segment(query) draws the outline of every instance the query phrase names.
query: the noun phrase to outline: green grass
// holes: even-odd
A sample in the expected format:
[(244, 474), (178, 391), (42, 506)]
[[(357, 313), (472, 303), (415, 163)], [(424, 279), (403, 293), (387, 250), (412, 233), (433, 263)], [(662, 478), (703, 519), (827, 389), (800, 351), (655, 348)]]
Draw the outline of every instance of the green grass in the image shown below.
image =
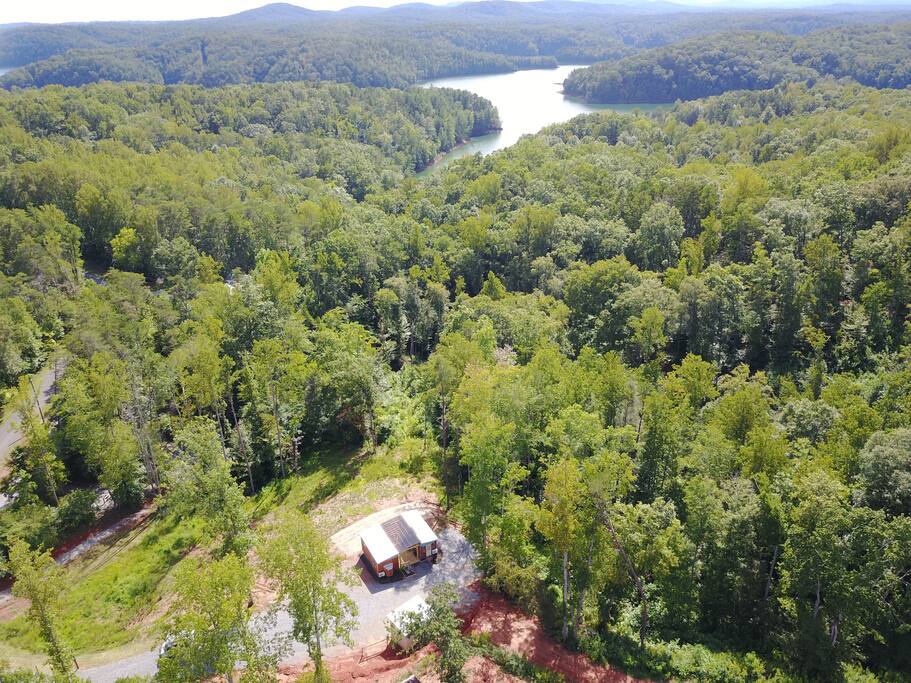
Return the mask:
[(358, 475), (362, 465), (369, 457), (354, 448), (317, 451), (305, 457), (303, 465), (296, 473), (288, 477), (270, 482), (248, 501), (253, 519), (257, 521), (275, 509), (296, 507), (304, 511), (308, 511), (323, 501), (338, 493)]
[[(211, 539), (204, 539), (200, 524), (193, 520), (179, 522), (172, 518), (155, 516), (141, 526), (107, 543), (100, 544), (68, 566), (67, 577), (70, 588), (64, 597), (62, 631), (77, 654), (97, 653), (141, 641), (158, 640), (158, 622), (166, 607), (173, 571), (194, 547), (204, 551), (215, 546)], [(326, 449), (307, 455), (299, 471), (285, 479), (272, 482), (247, 501), (248, 510), (256, 523), (278, 510), (296, 508), (309, 512), (331, 498), (340, 502), (330, 513), (328, 523), (340, 528), (350, 519), (366, 513), (375, 501), (405, 488), (416, 480), (413, 469), (402, 453), (381, 451), (370, 455), (354, 447)], [(0, 623), (0, 643), (32, 653), (41, 652), (41, 643), (36, 631), (22, 615), (6, 623)]]
[[(162, 591), (173, 568), (200, 539), (199, 525), (193, 521), (180, 523), (173, 519), (156, 517), (110, 543), (102, 543), (72, 563), (67, 570), (69, 588), (64, 596), (61, 629), (64, 636), (78, 653), (92, 652), (126, 644), (137, 637), (151, 635), (144, 632), (138, 634), (135, 624), (154, 611), (164, 596)], [(37, 652), (41, 650), (37, 632), (23, 615), (0, 625), (0, 640), (26, 651)]]

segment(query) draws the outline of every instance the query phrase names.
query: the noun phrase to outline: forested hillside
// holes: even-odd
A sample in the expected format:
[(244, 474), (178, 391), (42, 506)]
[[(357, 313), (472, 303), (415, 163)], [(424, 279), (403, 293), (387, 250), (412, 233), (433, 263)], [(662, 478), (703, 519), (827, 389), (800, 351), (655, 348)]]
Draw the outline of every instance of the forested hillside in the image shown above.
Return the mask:
[(753, 32), (727, 32), (700, 37), (649, 50), (615, 61), (605, 62), (574, 71), (564, 83), (565, 92), (592, 102), (625, 103), (663, 102), (695, 99), (740, 89), (766, 89), (785, 81), (811, 82), (824, 76), (849, 77), (865, 85), (880, 88), (904, 88), (911, 83), (911, 24), (900, 23), (880, 26), (852, 26), (814, 32), (802, 37)]
[[(0, 178), (3, 236), (4, 349), (0, 371), (5, 388), (43, 357), (41, 337), (59, 337), (65, 314), (64, 298), (78, 290), (82, 257), (105, 268), (112, 262), (145, 273), (150, 280), (174, 277), (183, 266), (194, 267), (201, 250), (223, 274), (235, 267), (251, 269), (260, 250), (288, 244), (291, 234), (316, 228), (319, 201), (325, 181), (356, 198), (389, 187), (462, 140), (495, 129), (499, 120), (488, 102), (467, 93), (434, 89), (409, 91), (359, 90), (343, 85), (283, 85), (205, 90), (198, 87), (97, 86), (80, 90), (53, 88), (0, 98), (0, 126), (4, 141)], [(277, 223), (288, 224), (288, 233), (274, 230)]]
[(776, 654), (788, 669), (818, 680), (839, 678), (841, 664), (853, 660), (906, 672), (911, 517), (906, 495), (909, 412), (909, 255), (909, 93), (824, 84), (814, 87), (789, 86), (681, 105), (660, 121), (612, 115), (590, 115), (550, 129), (484, 161), (466, 161), (412, 198), (405, 212), (437, 228), (457, 285), (476, 297), (458, 297), (429, 363), (435, 410), (468, 476), (463, 498), (470, 534), (484, 556), (493, 584), (522, 603), (553, 600), (555, 622), (588, 653), (614, 661), (648, 661), (653, 675), (714, 680), (763, 678), (749, 657), (727, 667), (729, 678), (710, 673), (696, 654), (657, 644), (644, 656), (622, 642), (649, 638), (649, 634)]
[(314, 12), (291, 6), (274, 5), (228, 17), (193, 21), (140, 23), (122, 22), (16, 27), (5, 30), (0, 45), (0, 66), (23, 66), (4, 75), (0, 82), (5, 87), (39, 87), (50, 84), (77, 85), (103, 80), (160, 83), (191, 83), (213, 86), (235, 83), (330, 80), (365, 86), (405, 87), (427, 79), (452, 75), (497, 72), (617, 59), (647, 49), (725, 29), (775, 32), (800, 35), (815, 29), (909, 19), (908, 12), (881, 13), (859, 11), (700, 13), (655, 8), (553, 1), (520, 3), (496, 0), (449, 7), (413, 7), (406, 5), (385, 10)]
[[(201, 520), (214, 554), (246, 556), (244, 495), (320, 462), (318, 447), (354, 440), (382, 450), (409, 444), (431, 463), (480, 555), (487, 583), (541, 616), (563, 640), (599, 659), (656, 678), (717, 681), (898, 679), (911, 673), (911, 491), (907, 476), (911, 446), (911, 218), (911, 93), (823, 81), (689, 102), (652, 117), (600, 113), (555, 126), (495, 155), (462, 159), (428, 180), (409, 175), (441, 150), (498, 123), (489, 103), (461, 92), (360, 90), (344, 85), (267, 85), (213, 89), (116, 84), (21, 91), (0, 96), (0, 223), (3, 227), (5, 382), (37, 363), (45, 340), (60, 339), (71, 357), (47, 421), (33, 420), (27, 446), (17, 450), (2, 489), (14, 502), (0, 513), (0, 544), (18, 537), (45, 546), (85, 521), (85, 487), (100, 482), (123, 507), (156, 496), (174, 518)], [(96, 614), (66, 611), (64, 635), (85, 647), (89, 625), (134, 617), (120, 594)], [(81, 278), (81, 258), (111, 267), (103, 287)], [(29, 632), (14, 620), (0, 632), (27, 648)], [(137, 584), (132, 600), (143, 601), (160, 587)]]

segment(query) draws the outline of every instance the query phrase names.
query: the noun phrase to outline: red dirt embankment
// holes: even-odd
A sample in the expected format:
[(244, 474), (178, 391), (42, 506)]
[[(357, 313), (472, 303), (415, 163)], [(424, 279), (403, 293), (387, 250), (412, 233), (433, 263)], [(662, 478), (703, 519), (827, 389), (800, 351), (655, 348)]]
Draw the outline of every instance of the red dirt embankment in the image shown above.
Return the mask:
[(611, 668), (595, 664), (585, 655), (567, 649), (547, 635), (537, 618), (526, 614), (500, 596), (481, 588), (481, 597), (470, 614), (466, 616), (466, 631), (476, 634), (487, 633), (494, 644), (522, 655), (535, 664), (563, 675), (567, 681), (575, 683), (649, 683)]
[[(563, 675), (569, 683), (651, 683), (605, 666), (595, 664), (586, 656), (563, 647), (545, 632), (538, 619), (525, 613), (502, 597), (478, 585), (472, 587), (481, 597), (467, 612), (459, 615), (463, 620), (463, 629), (466, 633), (479, 634), (486, 633), (495, 645), (522, 655), (535, 664)], [(404, 656), (389, 648), (381, 652), (358, 648), (349, 654), (327, 661), (326, 665), (334, 681), (355, 681), (359, 683), (398, 683), (405, 672), (414, 669), (419, 660), (436, 651), (431, 645), (409, 656)], [(473, 683), (511, 683), (516, 680), (503, 672), (491, 662), (475, 656), (466, 667), (467, 679)], [(307, 665), (283, 667), (278, 678), (281, 683), (289, 683), (297, 678)], [(421, 680), (437, 681), (433, 675), (421, 674)]]
[[(349, 654), (324, 661), (325, 666), (332, 680), (340, 682), (377, 683), (399, 683), (407, 670), (411, 669), (424, 657), (434, 650), (429, 646), (409, 656), (400, 655), (389, 648), (379, 653), (362, 652), (361, 648), (357, 648)], [(278, 683), (294, 683), (304, 671), (312, 670), (310, 663), (279, 667), (277, 679)]]
[[(429, 667), (420, 667), (419, 661), (435, 651), (433, 647), (429, 646), (407, 657), (400, 657), (391, 652), (385, 652), (380, 655), (364, 658), (353, 656), (341, 657), (325, 662), (332, 680), (341, 683), (400, 683), (404, 676), (418, 668), (423, 668), (419, 676), (421, 683), (439, 683), (439, 676)], [(503, 672), (496, 664), (482, 657), (474, 656), (467, 661), (463, 670), (469, 683), (522, 683), (521, 679)], [(298, 666), (281, 667), (277, 679), (278, 683), (294, 683), (309, 666)]]

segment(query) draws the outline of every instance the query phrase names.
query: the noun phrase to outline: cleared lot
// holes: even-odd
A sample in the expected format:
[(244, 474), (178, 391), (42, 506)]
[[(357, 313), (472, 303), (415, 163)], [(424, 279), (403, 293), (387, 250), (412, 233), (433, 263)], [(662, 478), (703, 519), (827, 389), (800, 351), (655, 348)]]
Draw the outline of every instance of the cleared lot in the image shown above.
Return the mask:
[[(355, 586), (346, 588), (346, 592), (352, 597), (359, 609), (358, 626), (352, 634), (356, 648), (374, 644), (386, 637), (384, 619), (388, 613), (414, 596), (425, 595), (435, 585), (449, 581), (459, 588), (463, 602), (471, 602), (479, 597), (467, 587), (480, 577), (476, 564), (476, 555), (473, 548), (459, 531), (450, 527), (437, 531), (442, 549), (442, 558), (435, 564), (422, 562), (414, 566), (415, 573), (411, 577), (386, 583), (379, 582), (359, 558), (354, 567), (360, 579)], [(280, 612), (277, 627), (284, 632), (290, 631), (291, 623), (287, 613)], [(335, 645), (327, 649), (326, 656), (334, 656), (346, 652), (350, 649), (344, 645)], [(306, 651), (302, 645), (295, 643), (293, 660), (306, 657)]]
[(407, 510), (419, 510), (423, 515), (425, 519), (436, 531), (441, 526), (434, 521), (441, 513), (439, 507), (422, 501), (415, 501), (389, 507), (367, 516), (355, 522), (332, 535), (331, 542), (343, 556), (350, 559), (358, 557), (361, 553), (360, 534), (365, 530), (386, 521)]
[[(352, 634), (355, 649), (368, 647), (384, 639), (386, 635), (384, 620), (388, 613), (415, 595), (424, 595), (435, 585), (449, 581), (458, 587), (464, 603), (472, 602), (479, 597), (467, 587), (480, 577), (473, 548), (459, 531), (451, 527), (436, 529), (443, 554), (437, 563), (422, 562), (414, 566), (415, 574), (407, 578), (387, 583), (380, 583), (356, 555), (346, 552), (347, 560), (359, 577), (356, 585), (344, 588), (359, 607), (358, 625)], [(81, 670), (80, 676), (96, 683), (113, 683), (118, 678), (131, 675), (153, 675), (157, 669), (157, 652), (152, 651), (100, 667)], [(398, 506), (363, 519), (333, 536), (333, 542), (339, 536), (347, 549), (355, 542), (359, 554), (359, 530), (388, 519), (401, 511)], [(280, 609), (271, 633), (286, 635), (291, 632), (291, 619), (286, 611)], [(304, 644), (293, 642), (291, 653), (283, 663), (295, 663), (308, 658)], [(348, 646), (336, 644), (326, 649), (325, 655), (331, 657), (350, 652)]]

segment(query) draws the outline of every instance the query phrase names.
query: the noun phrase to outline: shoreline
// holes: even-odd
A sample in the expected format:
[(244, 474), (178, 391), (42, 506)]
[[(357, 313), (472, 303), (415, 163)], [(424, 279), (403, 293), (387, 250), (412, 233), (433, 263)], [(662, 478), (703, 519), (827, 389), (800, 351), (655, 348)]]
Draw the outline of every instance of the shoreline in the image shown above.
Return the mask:
[[(579, 115), (609, 110), (627, 114), (644, 113), (669, 106), (664, 103), (591, 103), (582, 98), (568, 95), (564, 86), (566, 78), (577, 68), (585, 68), (584, 64), (561, 64), (555, 69), (523, 69), (506, 73), (451, 77), (425, 83), (425, 87), (461, 89), (470, 92), (491, 102), (500, 116), (499, 130), (493, 130), (461, 141), (445, 152), (438, 153), (423, 167), (413, 169), (417, 178), (425, 178), (434, 174), (442, 167), (458, 159), (478, 152), (485, 155), (517, 142), (523, 135), (536, 133), (547, 126), (569, 120)], [(532, 110), (541, 109), (540, 113)]]
[(555, 66), (550, 67), (536, 66), (522, 67), (509, 71), (493, 71), (481, 73), (468, 73), (439, 76), (430, 79), (419, 81), (408, 87), (431, 88), (429, 87), (458, 89), (447, 85), (440, 86), (435, 84), (435, 81), (452, 79), (457, 78), (470, 78), (513, 74), (522, 72), (539, 70), (546, 71), (553, 71), (565, 66), (570, 66), (578, 68), (587, 68), (599, 62), (563, 64), (558, 61)]
[(437, 153), (430, 162), (418, 169), (414, 169), (415, 177), (430, 170), (442, 161), (448, 155), (470, 144), (475, 140), (490, 135), (502, 132), (502, 128), (497, 128), (476, 136), (472, 136), (465, 140), (460, 141), (452, 147), (446, 151)]

